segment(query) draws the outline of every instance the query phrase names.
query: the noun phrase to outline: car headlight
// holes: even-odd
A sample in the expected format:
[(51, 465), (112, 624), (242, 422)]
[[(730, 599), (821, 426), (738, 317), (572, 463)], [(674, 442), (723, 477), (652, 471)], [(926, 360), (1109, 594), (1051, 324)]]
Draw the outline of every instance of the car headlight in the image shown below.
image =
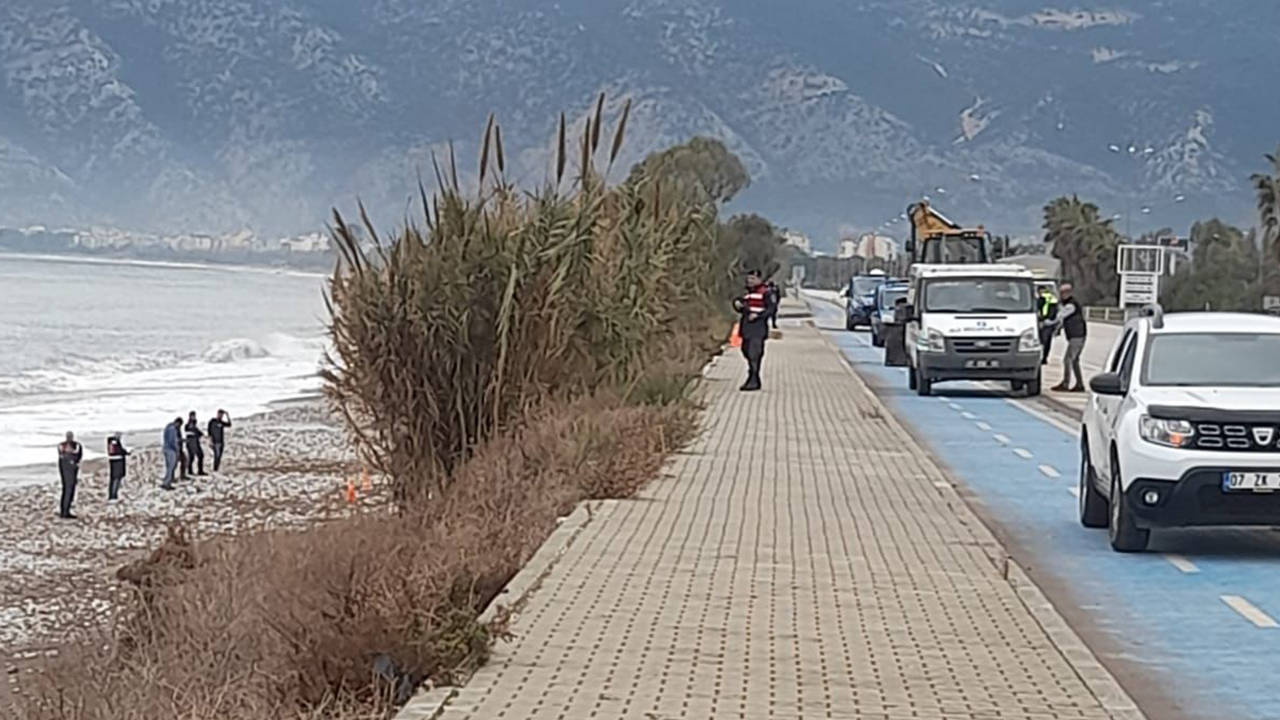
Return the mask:
[(1039, 338), (1038, 333), (1035, 329), (1030, 329), (1025, 331), (1020, 335), (1018, 343), (1018, 352), (1037, 352), (1042, 350), (1042, 346)]
[(929, 329), (917, 335), (917, 350), (921, 351), (936, 352), (946, 352), (945, 338), (940, 331), (933, 329)]
[(1174, 420), (1155, 418), (1144, 415), (1140, 418), (1139, 427), (1140, 436), (1146, 441), (1165, 446), (1178, 448), (1190, 446), (1194, 439), (1195, 432), (1192, 424), (1184, 420)]

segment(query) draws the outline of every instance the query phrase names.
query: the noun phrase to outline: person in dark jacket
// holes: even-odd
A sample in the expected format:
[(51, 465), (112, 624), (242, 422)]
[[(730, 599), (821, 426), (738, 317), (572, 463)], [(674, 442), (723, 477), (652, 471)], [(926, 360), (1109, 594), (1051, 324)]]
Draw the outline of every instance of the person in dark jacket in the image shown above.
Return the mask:
[[(1064, 283), (1060, 286), (1061, 306), (1058, 322), (1067, 340), (1067, 346), (1063, 360), (1064, 368), (1062, 381), (1051, 390), (1062, 392), (1085, 392), (1084, 382), (1080, 364), (1080, 359), (1087, 337), (1087, 325), (1083, 308), (1073, 294), (1073, 286), (1069, 283)], [(1073, 372), (1075, 380), (1071, 383)]]
[(187, 445), (186, 471), (189, 476), (195, 470), (194, 474), (201, 476), (207, 475), (203, 466), (204, 455), (201, 444), (201, 439), (204, 434), (200, 428), (195, 411), (191, 411), (185, 428), (186, 445)]
[(75, 519), (75, 515), (71, 512), (77, 486), (79, 468), (83, 455), (83, 448), (75, 439), (74, 432), (66, 432), (65, 441), (59, 444), (58, 449), (59, 469), (61, 481), (60, 517), (64, 519)]
[(173, 490), (174, 473), (181, 464), (182, 428), (182, 419), (179, 417), (165, 427), (163, 434), (163, 450), (165, 465), (165, 475), (161, 487), (166, 490)]
[(225, 410), (219, 409), (214, 418), (208, 422), (208, 433), (213, 453), (213, 472), (219, 472), (221, 461), (225, 445), (225, 428), (232, 427), (231, 418)]
[(117, 501), (121, 483), (126, 474), (126, 458), (131, 454), (124, 445), (120, 433), (116, 432), (107, 438), (106, 447), (109, 464), (109, 474), (108, 501)]
[(746, 277), (746, 292), (734, 300), (734, 308), (740, 314), (739, 325), (739, 332), (742, 342), (742, 352), (748, 363), (748, 376), (746, 382), (741, 386), (740, 391), (757, 391), (762, 388), (761, 369), (765, 346), (769, 334), (768, 319), (776, 308), (767, 287), (763, 282), (758, 271), (751, 271)]

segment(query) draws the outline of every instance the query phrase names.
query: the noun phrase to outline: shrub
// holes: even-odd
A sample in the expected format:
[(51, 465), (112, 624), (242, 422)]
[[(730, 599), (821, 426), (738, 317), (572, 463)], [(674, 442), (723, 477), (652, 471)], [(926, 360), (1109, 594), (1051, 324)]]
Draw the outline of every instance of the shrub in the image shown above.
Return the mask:
[[(579, 140), (579, 172), (565, 192), (567, 156), (564, 119), (561, 115), (555, 179), (536, 193), (523, 195), (505, 181), (500, 129), (491, 118), (484, 134), (479, 193), (468, 196), (459, 186), (453, 158), (435, 174), (442, 191), (431, 201), (421, 192), (425, 226), (410, 226), (384, 242), (366, 218), (360, 233), (335, 214), (333, 235), (343, 257), (330, 285), (331, 330), (335, 351), (325, 374), (328, 397), (343, 412), (363, 454), (399, 484), (401, 504), (439, 491), (471, 450), (548, 400), (580, 396), (603, 387), (630, 387), (640, 383), (650, 365), (670, 352), (672, 342), (706, 323), (725, 275), (713, 204), (682, 199), (660, 202), (662, 177), (639, 172), (620, 185), (608, 186), (594, 166), (602, 128), (603, 97)], [(607, 162), (612, 165), (622, 143), (629, 105), (617, 123)]]

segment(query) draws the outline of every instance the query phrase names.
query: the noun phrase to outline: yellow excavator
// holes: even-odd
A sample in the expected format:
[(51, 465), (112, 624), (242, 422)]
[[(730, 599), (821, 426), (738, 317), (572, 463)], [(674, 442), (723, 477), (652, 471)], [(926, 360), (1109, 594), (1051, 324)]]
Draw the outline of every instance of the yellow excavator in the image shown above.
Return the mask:
[[(983, 264), (992, 262), (990, 253), (991, 241), (990, 235), (981, 224), (974, 228), (966, 228), (951, 220), (922, 200), (909, 206), (906, 213), (911, 225), (911, 235), (905, 246), (905, 251), (911, 258), (912, 266), (946, 264)], [(909, 319), (905, 303), (895, 313), (894, 324), (885, 327), (885, 366), (908, 366), (905, 327)]]
[(980, 225), (975, 228), (965, 228), (949, 219), (928, 204), (927, 200), (910, 205), (907, 209), (907, 216), (911, 225), (911, 236), (905, 247), (914, 264), (966, 264), (991, 262), (989, 250), (991, 243), (990, 234)]

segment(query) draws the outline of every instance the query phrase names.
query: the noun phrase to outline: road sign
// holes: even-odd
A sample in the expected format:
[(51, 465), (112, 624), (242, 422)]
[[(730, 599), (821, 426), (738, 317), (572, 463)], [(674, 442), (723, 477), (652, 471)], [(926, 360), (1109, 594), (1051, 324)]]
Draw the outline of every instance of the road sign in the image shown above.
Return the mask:
[(1137, 305), (1145, 305), (1157, 303), (1159, 294), (1159, 275), (1155, 273), (1147, 273), (1129, 272), (1121, 275), (1120, 306), (1125, 307)]

